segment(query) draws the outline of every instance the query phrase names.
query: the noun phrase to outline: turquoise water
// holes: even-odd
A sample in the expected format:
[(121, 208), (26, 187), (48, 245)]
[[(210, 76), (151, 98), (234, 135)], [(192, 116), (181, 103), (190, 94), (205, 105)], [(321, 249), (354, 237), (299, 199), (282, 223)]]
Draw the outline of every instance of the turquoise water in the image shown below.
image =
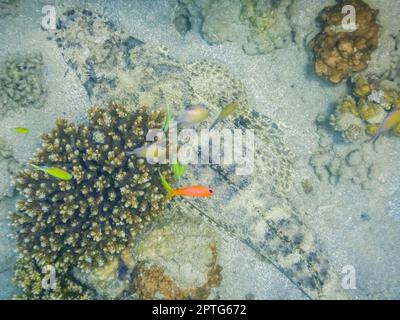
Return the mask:
[[(400, 99), (398, 4), (394, 1), (369, 0), (368, 7), (356, 7), (357, 31), (346, 32), (351, 47), (357, 40), (369, 42), (371, 50), (360, 58), (367, 63), (359, 72), (341, 72), (342, 81), (336, 84), (337, 70), (319, 71), (314, 64), (327, 56), (337, 60), (335, 48), (324, 47), (323, 41), (319, 52), (313, 51), (308, 44), (323, 30), (318, 15), (325, 7), (335, 5), (335, 1), (284, 0), (280, 1), (200, 1), (192, 0), (148, 1), (21, 1), (0, 1), (0, 70), (0, 298), (65, 299), (189, 299), (398, 299), (400, 290), (398, 242), (400, 238), (398, 157), (400, 125), (396, 113)], [(139, 154), (149, 128), (161, 128), (166, 116), (160, 114), (156, 121), (147, 114), (159, 110), (190, 122), (178, 125), (177, 133), (191, 133), (200, 138), (217, 118), (215, 129), (220, 134), (232, 134), (232, 148), (239, 146), (238, 134), (251, 145), (242, 161), (222, 162), (232, 149), (224, 149), (219, 162), (204, 163), (207, 154), (200, 148), (198, 161), (187, 164), (183, 177), (174, 179), (171, 165), (151, 164)], [(166, 192), (159, 179), (159, 169), (165, 174), (173, 187), (190, 195), (165, 200)], [(74, 177), (67, 181), (46, 171), (49, 166), (63, 169)], [(58, 117), (82, 127), (77, 131), (59, 123), (52, 136), (41, 136), (55, 129)], [(375, 17), (380, 29), (374, 37), (361, 31), (374, 29)], [(375, 144), (370, 141), (378, 129), (385, 129)], [(193, 185), (202, 185), (199, 198), (193, 196)], [(226, 117), (220, 112), (230, 105), (237, 106)], [(191, 105), (200, 114), (198, 118), (189, 116)], [(40, 165), (44, 171), (34, 171), (30, 163)], [(366, 28), (363, 14), (373, 17)], [(194, 150), (195, 139), (185, 144)], [(333, 37), (342, 37), (340, 29)], [(34, 159), (39, 147), (43, 151)]]

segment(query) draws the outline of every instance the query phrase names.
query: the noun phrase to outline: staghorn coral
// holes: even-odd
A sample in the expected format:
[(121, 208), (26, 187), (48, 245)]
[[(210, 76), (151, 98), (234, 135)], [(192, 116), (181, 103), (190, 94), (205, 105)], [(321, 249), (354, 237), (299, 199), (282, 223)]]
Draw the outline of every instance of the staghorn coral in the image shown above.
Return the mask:
[[(323, 31), (318, 34), (309, 44), (315, 55), (315, 70), (318, 75), (326, 77), (331, 82), (336, 84), (347, 78), (353, 73), (362, 71), (367, 68), (372, 52), (377, 49), (379, 37), (379, 27), (376, 20), (379, 10), (372, 9), (367, 4), (360, 0), (339, 0), (338, 4), (326, 8), (320, 13), (319, 17), (323, 26)], [(356, 30), (345, 30), (342, 25), (343, 16), (342, 9), (345, 5), (350, 5), (354, 7), (356, 12)]]
[(20, 108), (41, 108), (44, 101), (46, 90), (42, 80), (43, 64), (43, 60), (42, 55), (38, 54), (25, 57), (18, 57), (8, 61), (3, 65), (0, 71), (0, 115), (4, 115), (11, 110), (17, 110)]
[[(358, 76), (353, 79), (353, 95), (345, 98), (337, 105), (335, 113), (330, 116), (330, 123), (336, 131), (341, 132), (344, 138), (349, 142), (354, 143), (366, 141), (376, 134), (380, 125), (390, 110), (400, 107), (400, 92), (395, 83), (390, 81), (373, 77), (368, 77)], [(399, 132), (400, 123), (390, 131), (397, 136)]]
[[(17, 212), (11, 215), (16, 235), (18, 252), (23, 256), (33, 257), (40, 266), (47, 264), (53, 265), (59, 273), (68, 272), (72, 266), (88, 272), (93, 267), (102, 266), (115, 255), (122, 252), (138, 231), (155, 217), (162, 213), (166, 200), (163, 194), (158, 174), (158, 169), (170, 178), (168, 166), (150, 165), (143, 159), (127, 155), (126, 151), (145, 143), (148, 129), (161, 127), (164, 114), (160, 112), (149, 112), (144, 108), (133, 108), (114, 103), (107, 110), (95, 107), (89, 110), (89, 124), (76, 126), (64, 119), (57, 120), (57, 127), (43, 137), (43, 144), (32, 160), (34, 164), (63, 168), (73, 173), (74, 179), (70, 181), (60, 181), (44, 173), (28, 169), (18, 172), (15, 178), (16, 187), (23, 197), (17, 204)], [(100, 132), (105, 140), (101, 143), (95, 141), (94, 136)]]

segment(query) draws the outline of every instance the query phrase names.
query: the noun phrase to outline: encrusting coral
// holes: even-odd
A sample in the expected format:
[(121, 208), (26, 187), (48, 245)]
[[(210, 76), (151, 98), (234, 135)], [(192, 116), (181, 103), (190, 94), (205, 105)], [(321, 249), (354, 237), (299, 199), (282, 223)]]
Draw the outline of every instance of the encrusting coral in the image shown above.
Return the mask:
[(164, 114), (158, 111), (150, 112), (145, 108), (134, 108), (114, 103), (107, 110), (95, 107), (89, 110), (89, 124), (77, 126), (63, 119), (58, 120), (56, 128), (43, 136), (43, 146), (38, 151), (31, 162), (37, 165), (58, 167), (71, 172), (75, 178), (69, 181), (58, 180), (42, 172), (29, 169), (18, 172), (15, 178), (16, 189), (20, 191), (22, 198), (17, 204), (17, 212), (11, 215), (17, 239), (17, 249), (23, 260), (17, 261), (17, 270), (26, 257), (33, 257), (37, 266), (52, 265), (58, 273), (67, 273), (71, 267), (76, 267), (84, 271), (103, 265), (110, 259), (124, 250), (129, 242), (144, 225), (162, 213), (166, 200), (159, 177), (159, 171), (169, 179), (170, 173), (167, 165), (155, 165), (133, 155), (127, 155), (127, 151), (144, 144), (148, 130), (154, 128), (161, 128)]
[(23, 57), (18, 57), (8, 61), (3, 65), (0, 71), (0, 115), (5, 115), (8, 111), (22, 108), (38, 108), (42, 107), (46, 91), (45, 86), (43, 82), (42, 75), (44, 65), (42, 56), (39, 54)]
[[(353, 95), (345, 98), (339, 103), (334, 114), (330, 118), (330, 122), (336, 131), (342, 132), (343, 137), (350, 142), (361, 142), (369, 139), (376, 134), (381, 124), (391, 110), (400, 108), (400, 92), (395, 83), (387, 80), (383, 80), (373, 77), (369, 77), (358, 76), (353, 79)], [(398, 136), (400, 131), (400, 122), (391, 131), (393, 134)]]
[[(318, 75), (326, 77), (331, 82), (336, 84), (347, 78), (356, 72), (359, 72), (366, 69), (370, 60), (372, 52), (377, 49), (379, 37), (379, 26), (377, 22), (377, 17), (379, 10), (372, 9), (367, 4), (360, 0), (339, 0), (338, 4), (326, 8), (320, 13), (319, 17), (323, 26), (323, 31), (318, 34), (309, 44), (315, 55), (315, 70)], [(355, 29), (350, 29), (344, 28), (343, 23), (345, 16), (342, 12), (343, 7), (347, 5), (353, 6), (355, 10), (356, 16)]]

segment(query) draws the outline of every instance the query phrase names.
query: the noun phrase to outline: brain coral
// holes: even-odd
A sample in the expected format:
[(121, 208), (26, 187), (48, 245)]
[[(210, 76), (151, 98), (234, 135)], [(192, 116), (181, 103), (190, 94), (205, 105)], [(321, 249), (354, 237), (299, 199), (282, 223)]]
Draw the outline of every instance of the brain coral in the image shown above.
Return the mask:
[(21, 108), (38, 108), (42, 106), (46, 90), (42, 81), (43, 61), (42, 56), (39, 54), (25, 57), (18, 57), (6, 62), (2, 67), (0, 71), (0, 115), (3, 115), (9, 111)]
[(89, 112), (89, 124), (76, 126), (63, 119), (58, 120), (56, 128), (43, 136), (43, 144), (31, 162), (43, 166), (52, 166), (65, 169), (74, 174), (74, 179), (67, 181), (58, 180), (44, 173), (30, 169), (18, 172), (15, 178), (16, 187), (23, 197), (17, 204), (17, 213), (12, 214), (13, 225), (16, 229), (17, 247), (20, 254), (34, 258), (39, 265), (49, 264), (62, 271), (67, 270), (72, 266), (85, 270), (102, 265), (111, 257), (121, 252), (139, 229), (156, 216), (162, 213), (165, 201), (158, 173), (159, 169), (169, 178), (169, 172), (159, 165), (150, 165), (143, 159), (127, 155), (126, 151), (144, 143), (147, 131), (151, 128), (160, 128), (164, 116), (162, 112), (149, 112), (143, 108), (136, 107), (134, 112), (130, 107), (112, 103), (108, 109), (93, 107)]
[[(310, 43), (310, 48), (315, 52), (315, 70), (318, 75), (326, 77), (331, 82), (336, 84), (349, 77), (352, 73), (361, 71), (367, 68), (372, 52), (378, 48), (379, 28), (376, 20), (379, 10), (372, 9), (367, 4), (360, 0), (340, 0), (336, 5), (325, 8), (320, 14), (319, 17), (323, 25), (323, 31), (316, 36)], [(350, 5), (355, 8), (356, 16), (356, 30), (345, 30), (342, 25), (342, 21), (345, 16), (342, 12), (342, 8), (346, 5)]]

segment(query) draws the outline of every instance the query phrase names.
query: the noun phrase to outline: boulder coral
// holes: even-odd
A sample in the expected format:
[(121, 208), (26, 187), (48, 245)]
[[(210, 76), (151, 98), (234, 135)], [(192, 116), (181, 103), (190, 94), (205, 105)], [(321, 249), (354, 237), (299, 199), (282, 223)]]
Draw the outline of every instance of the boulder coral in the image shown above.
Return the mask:
[[(113, 257), (122, 252), (140, 229), (162, 213), (167, 201), (158, 175), (159, 169), (169, 180), (170, 172), (167, 165), (150, 164), (146, 161), (133, 155), (128, 155), (127, 151), (144, 144), (148, 130), (154, 128), (161, 128), (164, 115), (161, 111), (150, 112), (139, 106), (131, 107), (114, 103), (107, 109), (96, 107), (89, 109), (89, 125), (76, 125), (60, 118), (51, 133), (43, 134), (43, 144), (31, 161), (33, 165), (58, 167), (71, 172), (74, 178), (69, 181), (59, 180), (43, 172), (28, 169), (18, 172), (15, 177), (15, 184), (22, 197), (16, 204), (17, 211), (11, 215), (17, 242), (17, 250), (20, 256), (17, 266), (17, 271), (27, 257), (31, 257), (37, 266), (52, 265), (60, 274), (67, 274), (74, 266), (85, 272), (105, 264)], [(17, 281), (30, 296), (30, 286), (25, 286), (22, 277), (17, 277)]]
[[(338, 4), (326, 8), (320, 13), (319, 18), (324, 29), (311, 41), (309, 45), (315, 55), (315, 73), (326, 78), (332, 83), (337, 84), (346, 79), (354, 73), (362, 71), (366, 69), (370, 60), (372, 52), (377, 49), (379, 38), (379, 26), (377, 22), (377, 18), (379, 10), (373, 9), (361, 0), (339, 0)], [(343, 6), (353, 6), (355, 10), (356, 16), (355, 29), (349, 29), (345, 28), (342, 22), (346, 15), (342, 13)]]

